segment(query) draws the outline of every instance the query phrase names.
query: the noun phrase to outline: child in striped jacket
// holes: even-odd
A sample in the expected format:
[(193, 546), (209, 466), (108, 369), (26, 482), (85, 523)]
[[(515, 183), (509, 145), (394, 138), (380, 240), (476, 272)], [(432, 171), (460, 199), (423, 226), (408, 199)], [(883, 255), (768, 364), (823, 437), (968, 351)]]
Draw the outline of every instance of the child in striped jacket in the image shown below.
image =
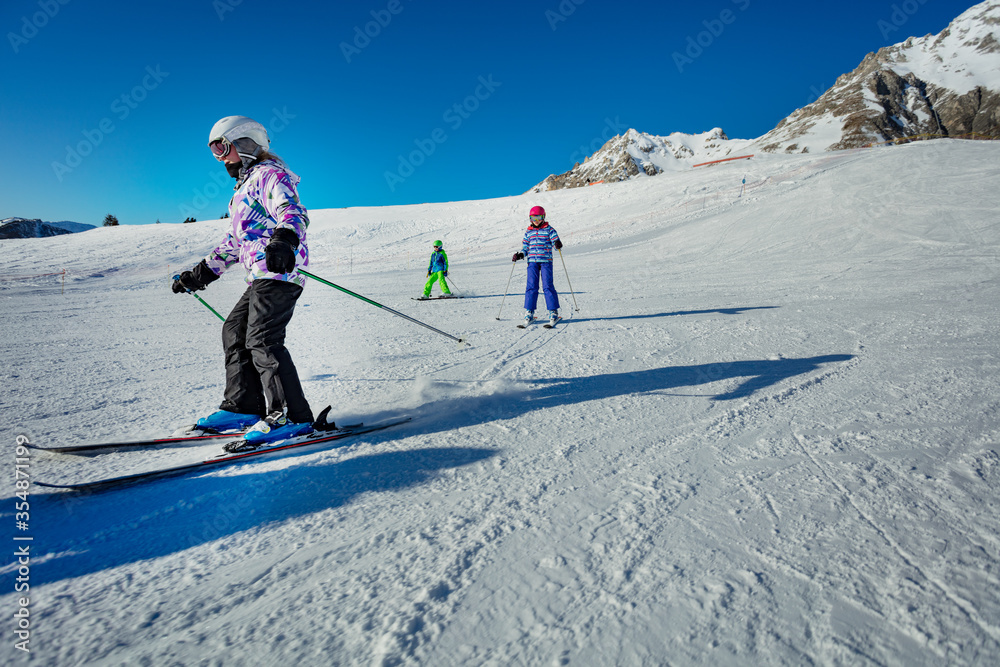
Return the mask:
[(530, 224), (524, 235), (522, 251), (514, 254), (513, 262), (527, 258), (528, 263), (527, 276), (527, 283), (524, 302), (525, 314), (524, 319), (526, 324), (532, 322), (537, 304), (540, 279), (549, 315), (549, 323), (554, 324), (558, 320), (559, 298), (553, 280), (553, 248), (559, 250), (563, 246), (556, 230), (545, 221), (545, 209), (539, 205), (531, 209), (529, 214)]

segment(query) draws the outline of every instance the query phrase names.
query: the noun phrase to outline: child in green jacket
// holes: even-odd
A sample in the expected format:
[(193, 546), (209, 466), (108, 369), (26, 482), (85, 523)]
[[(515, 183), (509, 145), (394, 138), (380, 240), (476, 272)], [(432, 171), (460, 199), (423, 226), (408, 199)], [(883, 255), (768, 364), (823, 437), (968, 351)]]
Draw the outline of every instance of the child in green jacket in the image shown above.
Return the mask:
[(447, 255), (443, 250), (443, 246), (441, 240), (434, 241), (434, 249), (431, 255), (427, 274), (428, 278), (424, 288), (423, 298), (429, 298), (435, 281), (439, 283), (443, 296), (452, 296), (445, 279), (448, 274), (448, 260)]

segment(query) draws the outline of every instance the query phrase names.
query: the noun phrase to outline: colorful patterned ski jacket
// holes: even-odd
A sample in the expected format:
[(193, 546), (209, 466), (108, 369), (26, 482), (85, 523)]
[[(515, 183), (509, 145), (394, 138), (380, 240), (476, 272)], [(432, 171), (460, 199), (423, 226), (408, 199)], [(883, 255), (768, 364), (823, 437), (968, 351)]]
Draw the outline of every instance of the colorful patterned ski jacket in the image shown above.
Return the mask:
[(553, 261), (553, 244), (560, 239), (556, 230), (544, 221), (539, 227), (529, 226), (524, 235), (522, 251), (528, 262), (542, 263)]
[(428, 273), (431, 274), (442, 271), (448, 271), (448, 260), (447, 255), (443, 250), (439, 252), (438, 251), (432, 252), (428, 269)]
[(264, 250), (275, 230), (279, 228), (288, 228), (299, 237), (299, 245), (296, 251), (296, 268), (309, 266), (306, 232), (309, 222), (307, 210), (299, 203), (296, 187), (300, 179), (279, 159), (266, 159), (252, 167), (230, 201), (229, 208), (231, 227), (226, 237), (205, 259), (207, 266), (218, 276), (235, 263), (240, 262), (247, 271), (246, 280), (248, 284), (257, 279), (269, 279), (286, 281), (305, 286), (305, 277), (296, 270), (286, 274), (277, 274), (267, 271)]

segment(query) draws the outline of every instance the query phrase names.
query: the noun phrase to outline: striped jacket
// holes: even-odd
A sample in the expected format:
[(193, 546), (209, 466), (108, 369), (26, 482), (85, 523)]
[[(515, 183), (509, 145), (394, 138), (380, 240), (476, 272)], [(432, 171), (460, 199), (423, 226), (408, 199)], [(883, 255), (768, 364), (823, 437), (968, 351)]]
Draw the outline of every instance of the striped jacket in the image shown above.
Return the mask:
[(246, 280), (248, 284), (257, 279), (270, 279), (286, 281), (304, 286), (306, 278), (295, 270), (287, 274), (270, 273), (266, 267), (265, 248), (276, 229), (287, 228), (294, 232), (300, 240), (296, 253), (296, 268), (308, 266), (308, 253), (305, 234), (309, 223), (307, 211), (299, 202), (296, 187), (300, 179), (278, 160), (267, 159), (252, 167), (229, 203), (231, 226), (226, 238), (205, 257), (206, 265), (218, 276), (238, 261), (247, 271)]
[(528, 262), (540, 263), (553, 261), (553, 244), (560, 239), (556, 230), (544, 221), (539, 227), (529, 226), (524, 235), (522, 251)]

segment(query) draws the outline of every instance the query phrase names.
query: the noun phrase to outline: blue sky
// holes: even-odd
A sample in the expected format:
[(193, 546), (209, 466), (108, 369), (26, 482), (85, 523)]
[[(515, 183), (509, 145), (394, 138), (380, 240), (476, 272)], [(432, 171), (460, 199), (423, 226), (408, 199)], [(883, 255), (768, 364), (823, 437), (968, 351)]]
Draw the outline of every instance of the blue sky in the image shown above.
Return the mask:
[(0, 7), (0, 132), (8, 150), (0, 166), (0, 218), (14, 216), (100, 224), (107, 212), (130, 224), (218, 218), (226, 211), (232, 182), (206, 149), (208, 130), (222, 115), (248, 115), (269, 126), (273, 148), (303, 179), (299, 192), (306, 207), (316, 209), (478, 199), (520, 194), (552, 173), (562, 173), (613, 135), (631, 127), (653, 134), (698, 133), (719, 125), (734, 139), (762, 136), (793, 110), (809, 103), (878, 47), (941, 30), (974, 2), (945, 0), (844, 0), (834, 3), (749, 0), (715, 0), (703, 3), (560, 0), (489, 2), (432, 2), (428, 0), (379, 0), (275, 3), (271, 0), (154, 0), (146, 2), (86, 2), (82, 0), (5, 0)]

